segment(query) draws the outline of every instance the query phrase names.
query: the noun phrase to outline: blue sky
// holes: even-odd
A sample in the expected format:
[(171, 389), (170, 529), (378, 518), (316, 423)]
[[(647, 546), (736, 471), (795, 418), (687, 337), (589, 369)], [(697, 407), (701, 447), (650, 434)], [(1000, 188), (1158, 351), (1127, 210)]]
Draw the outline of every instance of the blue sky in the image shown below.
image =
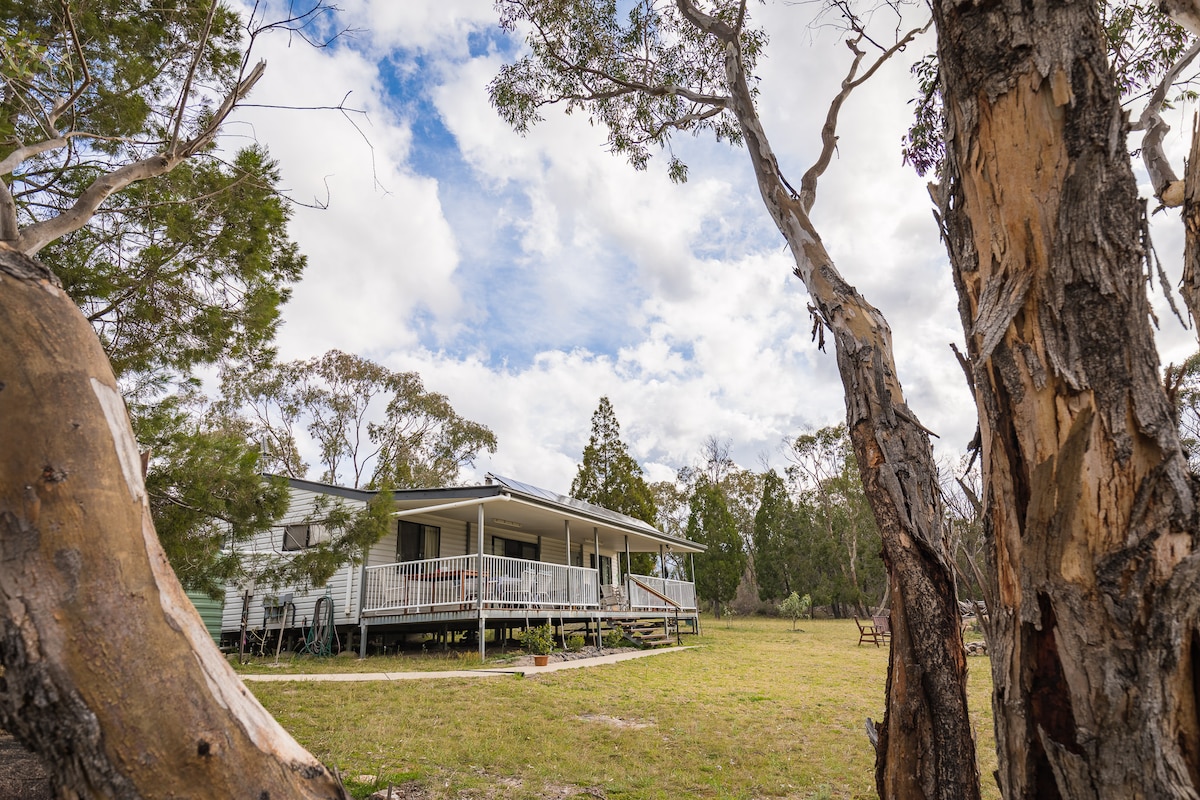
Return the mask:
[[(657, 480), (694, 461), (707, 436), (729, 441), (740, 465), (780, 464), (782, 439), (845, 418), (834, 358), (812, 344), (804, 290), (791, 273), (791, 261), (761, 204), (744, 152), (704, 139), (681, 138), (674, 147), (690, 165), (690, 181), (681, 187), (666, 179), (664, 158), (640, 173), (607, 152), (602, 131), (554, 109), (524, 138), (512, 133), (489, 106), (485, 85), (521, 45), (497, 29), (491, 3), (472, 0), (353, 0), (342, 4), (345, 23), (359, 32), (338, 47), (316, 50), (278, 40), (263, 41), (268, 68), (253, 101), (308, 106), (336, 104), (348, 91), (362, 135), (338, 113), (245, 111), (242, 122), (280, 160), (285, 183), (299, 201), (330, 194), (328, 210), (297, 209), (291, 230), (310, 260), (308, 271), (285, 312), (279, 347), (284, 358), (310, 357), (335, 347), (422, 375), (427, 386), (448, 395), (458, 411), (493, 428), (500, 450), (477, 464), (476, 478), (489, 469), (560, 492), (569, 488), (600, 395), (610, 396), (632, 453)], [(923, 180), (900, 164), (899, 147), (914, 91), (906, 63), (896, 62), (854, 94), (843, 111), (837, 156), (822, 181), (813, 219), (841, 272), (887, 315), (894, 332), (898, 366), (912, 409), (938, 434), (938, 456), (952, 461), (974, 433), (973, 405), (948, 344), (963, 340), (948, 272)], [(817, 152), (820, 125), (845, 68), (847, 51), (830, 28), (809, 29), (812, 6), (771, 1), (756, 11), (772, 38), (760, 71), (760, 112), (784, 169), (796, 183)], [(1189, 335), (1162, 312), (1164, 360), (1194, 350)], [(1159, 214), (1156, 235), (1160, 255), (1177, 264), (1178, 223)], [(933, 47), (927, 39), (906, 53), (913, 60)]]

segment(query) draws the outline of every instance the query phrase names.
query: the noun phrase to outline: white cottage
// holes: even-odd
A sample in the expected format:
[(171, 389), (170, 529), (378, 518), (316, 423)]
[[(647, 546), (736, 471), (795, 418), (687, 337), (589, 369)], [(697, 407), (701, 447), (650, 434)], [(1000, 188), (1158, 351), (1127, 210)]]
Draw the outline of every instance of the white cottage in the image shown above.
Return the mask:
[[(250, 586), (228, 586), (222, 622), (222, 639), (235, 647), (254, 631), (275, 641), (282, 627), (285, 637), (312, 639), (334, 634), (344, 648), (356, 637), (360, 655), (365, 655), (369, 643), (381, 645), (402, 634), (430, 631), (443, 636), (461, 634), (478, 640), (481, 656), (488, 628), (499, 631), (544, 622), (560, 625), (584, 624), (598, 635), (602, 623), (627, 623), (654, 618), (666, 627), (684, 625), (698, 630), (698, 610), (694, 584), (689, 581), (628, 573), (630, 553), (653, 553), (664, 566), (667, 554), (684, 555), (703, 551), (704, 545), (663, 533), (647, 523), (601, 507), (490, 473), (481, 486), (395, 490), (392, 530), (371, 548), (364, 563), (343, 566), (323, 588), (283, 587), (266, 591)], [(290, 478), (291, 505), (280, 525), (243, 547), (245, 555), (298, 553), (328, 537), (328, 532), (306, 521), (323, 516), (321, 509), (336, 501), (352, 508), (365, 506), (375, 493)]]

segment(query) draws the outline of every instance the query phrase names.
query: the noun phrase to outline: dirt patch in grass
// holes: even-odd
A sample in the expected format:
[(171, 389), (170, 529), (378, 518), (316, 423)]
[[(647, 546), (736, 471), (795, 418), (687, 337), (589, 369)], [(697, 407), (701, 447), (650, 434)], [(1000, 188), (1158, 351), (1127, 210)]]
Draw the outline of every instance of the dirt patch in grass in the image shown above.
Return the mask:
[(583, 714), (576, 717), (582, 721), (606, 724), (616, 728), (620, 728), (638, 730), (652, 727), (653, 723), (644, 722), (605, 715), (597, 714)]
[(554, 784), (544, 785), (532, 792), (521, 778), (490, 776), (489, 787), (462, 789), (452, 793), (432, 790), (422, 781), (410, 781), (377, 791), (369, 796), (368, 800), (495, 800), (502, 797), (536, 797), (542, 800), (606, 800), (607, 794), (600, 788), (587, 788), (566, 784)]

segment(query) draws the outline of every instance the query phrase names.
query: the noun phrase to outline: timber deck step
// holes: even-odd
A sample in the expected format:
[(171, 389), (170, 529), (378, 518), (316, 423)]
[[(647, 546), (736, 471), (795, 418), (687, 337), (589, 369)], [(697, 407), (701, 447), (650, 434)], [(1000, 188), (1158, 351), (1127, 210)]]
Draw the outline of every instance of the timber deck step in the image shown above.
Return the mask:
[(646, 620), (628, 623), (617, 623), (613, 625), (614, 629), (621, 631), (626, 638), (642, 646), (650, 647), (674, 644), (676, 639), (674, 632), (665, 629), (661, 620)]

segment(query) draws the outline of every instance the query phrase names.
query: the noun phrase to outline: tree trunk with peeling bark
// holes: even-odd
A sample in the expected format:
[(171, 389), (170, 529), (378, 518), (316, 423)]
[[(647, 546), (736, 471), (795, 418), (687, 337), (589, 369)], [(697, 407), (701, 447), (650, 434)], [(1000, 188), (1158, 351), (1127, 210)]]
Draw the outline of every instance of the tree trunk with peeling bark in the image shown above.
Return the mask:
[(1200, 580), (1195, 493), (1160, 379), (1146, 290), (1146, 254), (1141, 250), (1142, 211), (1126, 148), (1125, 124), (1095, 3), (1035, 1), (1022, 5), (944, 0), (935, 4), (946, 119), (946, 173), (936, 193), (959, 296), (981, 425), (984, 475), (984, 522), (999, 598), (989, 614), (999, 781), (1005, 798), (1195, 798), (1200, 784), (1200, 615)]
[(1185, 188), (1183, 208), (1183, 219), (1185, 230), (1185, 248), (1180, 291), (1192, 320), (1193, 330), (1200, 330), (1200, 116), (1193, 123), (1191, 147), (1184, 178)]
[(882, 314), (840, 276), (807, 214), (816, 194), (809, 185), (801, 196), (790, 193), (758, 117), (738, 49), (737, 33), (728, 25), (699, 13), (690, 3), (680, 0), (679, 8), (694, 24), (725, 41), (727, 86), (765, 204), (793, 253), (796, 274), (804, 283), (823, 324), (831, 331), (847, 403), (847, 423), (867, 496), (879, 526), (890, 584), (892, 633), (884, 717), (877, 744), (876, 775), (878, 793), (887, 800), (968, 800), (979, 797), (980, 786), (966, 699), (966, 666), (952, 564), (943, 535), (941, 501), (928, 433), (907, 406), (894, 363), (891, 332)]
[(345, 798), (340, 782), (286, 733), (248, 692), (217, 649), (179, 585), (159, 545), (147, 505), (139, 455), (111, 369), (92, 328), (46, 268), (14, 250), (0, 247), (0, 466), (0, 661), (4, 666), (0, 695), (0, 724), (42, 755), (60, 787), (79, 797)]

